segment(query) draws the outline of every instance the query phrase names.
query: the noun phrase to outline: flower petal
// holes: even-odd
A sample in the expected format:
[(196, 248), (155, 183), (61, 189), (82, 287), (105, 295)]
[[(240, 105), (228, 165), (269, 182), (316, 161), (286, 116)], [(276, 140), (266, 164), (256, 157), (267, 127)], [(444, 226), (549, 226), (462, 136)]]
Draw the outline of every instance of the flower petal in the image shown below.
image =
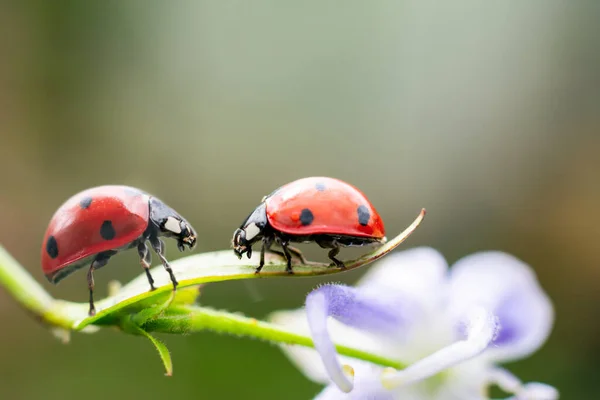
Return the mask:
[(430, 304), (439, 297), (431, 294), (439, 294), (441, 289), (446, 285), (448, 265), (445, 259), (440, 253), (430, 247), (420, 247), (391, 254), (376, 263), (358, 282), (357, 287), (365, 287), (376, 288), (381, 292), (401, 293), (405, 296), (415, 300), (423, 305)]
[(404, 315), (409, 313), (411, 305), (405, 302), (399, 294), (383, 293), (378, 291), (351, 287), (343, 285), (327, 284), (316, 289), (307, 296), (306, 307), (310, 325), (310, 313), (314, 308), (312, 297), (323, 295), (325, 301), (324, 305), (327, 316), (331, 316), (346, 325), (377, 334), (387, 334), (396, 330), (404, 324), (406, 320)]
[(342, 391), (347, 392), (351, 391), (353, 386), (351, 381), (343, 371), (337, 357), (336, 350), (327, 327), (328, 317), (332, 317), (346, 325), (352, 327), (384, 337), (398, 331), (404, 321), (402, 312), (403, 302), (398, 298), (393, 298), (390, 294), (378, 293), (368, 290), (362, 290), (341, 285), (324, 285), (310, 293), (306, 300), (306, 315), (315, 346), (321, 357), (329, 377)]
[[(330, 336), (335, 338), (335, 343), (356, 348), (374, 354), (387, 355), (390, 347), (389, 343), (377, 336), (345, 325), (334, 319), (328, 320), (328, 328)], [(295, 365), (310, 379), (316, 382), (326, 384), (331, 382), (321, 360), (320, 356), (314, 349), (301, 346), (289, 345), (282, 345), (281, 348)], [(285, 327), (291, 331), (308, 336), (310, 332), (305, 310), (303, 308), (289, 311), (278, 311), (271, 314), (268, 319), (272, 322)], [(349, 364), (354, 367), (357, 360), (352, 358), (340, 356), (340, 362), (344, 364)]]
[(535, 382), (524, 384), (515, 376), (507, 370), (500, 368), (494, 368), (490, 373), (488, 379), (489, 383), (494, 383), (506, 392), (514, 394), (516, 395), (506, 400), (557, 400), (559, 397), (559, 393), (556, 388), (546, 384)]
[(500, 329), (497, 338), (486, 352), (487, 356), (497, 361), (504, 361), (518, 359), (530, 354), (535, 351), (544, 343), (552, 328), (554, 317), (553, 307), (549, 299), (538, 283), (535, 275), (528, 265), (510, 255), (500, 252), (483, 252), (468, 256), (458, 261), (451, 269), (451, 310), (459, 312), (473, 304), (480, 304), (492, 311), (499, 319)]
[(450, 345), (445, 347), (415, 363), (403, 370), (390, 372), (385, 374), (382, 379), (383, 384), (390, 389), (410, 384), (432, 376), (446, 369), (477, 356), (483, 352), (494, 338), (498, 327), (496, 317), (484, 308), (479, 306), (474, 306), (465, 316), (464, 323), (466, 336), (465, 340), (458, 341)]
[(405, 322), (400, 336), (396, 336), (393, 346), (389, 347), (388, 354), (406, 363), (411, 363), (421, 359), (432, 352), (449, 344), (456, 340), (453, 328), (455, 321), (443, 310), (447, 307), (449, 294), (448, 273), (448, 267), (445, 258), (437, 251), (428, 247), (419, 247), (389, 255), (370, 268), (356, 286), (362, 290), (375, 292), (382, 296), (391, 292), (397, 296), (401, 294), (404, 302), (403, 315)]
[(338, 361), (336, 350), (327, 330), (327, 321), (329, 314), (328, 298), (324, 292), (314, 291), (307, 298), (306, 307), (308, 322), (316, 349), (320, 355), (326, 371), (331, 380), (344, 392), (350, 392), (353, 388), (353, 380), (344, 374), (342, 367)]
[(524, 384), (520, 393), (516, 396), (511, 399), (516, 400), (559, 400), (559, 393), (557, 389), (549, 385), (543, 383), (535, 382)]
[[(315, 382), (324, 384), (328, 384), (330, 381), (328, 376), (318, 354), (314, 349), (301, 346), (291, 345), (279, 345), (290, 359), (292, 363), (310, 379)], [(305, 335), (309, 334), (308, 324), (306, 320), (306, 314), (303, 309), (288, 311), (279, 311), (272, 313), (267, 319), (271, 322), (283, 326), (296, 333)]]
[[(361, 280), (356, 289), (339, 286), (325, 286), (317, 290), (327, 292), (328, 298), (332, 299), (331, 309), (319, 316), (325, 319), (331, 314), (336, 318), (329, 321), (324, 332), (325, 343), (329, 343), (323, 350), (329, 359), (334, 361), (331, 367), (340, 375), (340, 364), (336, 359), (331, 338), (338, 344), (346, 345), (376, 354), (389, 356), (405, 362), (411, 362), (452, 341), (452, 331), (445, 332), (445, 324), (438, 310), (446, 303), (447, 285), (447, 264), (441, 254), (430, 248), (423, 247), (390, 255), (372, 267)], [(295, 346), (282, 346), (283, 350), (308, 378), (322, 383), (330, 381), (322, 364), (313, 350)], [(285, 326), (297, 332), (307, 333), (308, 325), (303, 310), (275, 312), (269, 319), (273, 322)], [(342, 362), (354, 365), (354, 360), (341, 357)], [(431, 329), (431, 323), (435, 321), (439, 329)]]
[(381, 383), (380, 376), (382, 371), (381, 367), (376, 366), (363, 362), (355, 362), (353, 365), (355, 369), (355, 374), (356, 378), (354, 384), (354, 389), (349, 393), (342, 392), (336, 385), (332, 384), (328, 385), (323, 391), (316, 396), (314, 400), (392, 400), (398, 397), (394, 393), (384, 388)]

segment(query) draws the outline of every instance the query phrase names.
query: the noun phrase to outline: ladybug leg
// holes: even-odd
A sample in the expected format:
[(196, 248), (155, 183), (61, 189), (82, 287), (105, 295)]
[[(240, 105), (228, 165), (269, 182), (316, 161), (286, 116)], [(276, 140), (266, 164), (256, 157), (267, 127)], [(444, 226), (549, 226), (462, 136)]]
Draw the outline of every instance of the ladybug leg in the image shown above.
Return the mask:
[(167, 260), (164, 255), (165, 251), (165, 247), (164, 243), (160, 238), (156, 237), (151, 237), (150, 242), (152, 247), (159, 257), (163, 266), (168, 273), (173, 284), (173, 290), (176, 290), (178, 283), (170, 266)]
[(267, 252), (268, 251), (273, 254), (275, 254), (283, 258), (287, 258), (286, 257), (283, 251), (276, 250), (269, 248), (267, 248)]
[(333, 262), (332, 266), (337, 266), (338, 268), (345, 269), (344, 263), (336, 258), (337, 254), (341, 251), (338, 243), (335, 239), (324, 238), (326, 239), (319, 239), (315, 241), (320, 247), (325, 249), (329, 248), (331, 249), (328, 254), (328, 256)]
[(280, 244), (282, 248), (286, 258), (287, 262), (286, 268), (286, 272), (288, 272), (288, 274), (293, 274), (293, 271), (291, 265), (292, 257), (289, 250), (288, 249), (288, 243), (290, 242), (285, 241), (281, 241)]
[[(308, 264), (308, 260), (304, 257), (300, 250), (292, 246), (287, 245), (287, 248), (291, 254), (299, 258), (300, 259), (302, 264)], [(269, 249), (270, 252), (278, 255), (287, 259), (287, 257), (283, 251), (273, 250), (274, 249)]]
[(272, 237), (268, 237), (264, 236), (262, 240), (262, 244), (260, 256), (260, 262), (258, 267), (256, 268), (255, 273), (256, 274), (260, 273), (260, 272), (264, 265), (265, 261), (264, 262), (265, 252), (267, 251), (271, 251), (270, 248), (272, 244)]
[(290, 253), (294, 255), (300, 259), (302, 264), (308, 264), (308, 261), (304, 256), (300, 250), (292, 246), (289, 246), (288, 244), (287, 249), (288, 249)]
[(94, 287), (95, 285), (93, 275), (94, 268), (94, 264), (93, 262), (89, 269), (87, 275), (87, 280), (89, 292), (89, 310), (88, 315), (91, 316), (95, 315), (95, 310), (93, 296)]
[(111, 257), (114, 253), (100, 253), (91, 264), (87, 274), (87, 280), (89, 292), (89, 315), (91, 316), (95, 315), (95, 310), (93, 297), (93, 293), (95, 285), (93, 274), (94, 270), (98, 269), (106, 265)]
[(154, 280), (150, 272), (151, 260), (151, 254), (145, 242), (142, 242), (137, 245), (138, 252), (143, 269), (144, 268), (148, 281), (150, 285), (151, 291), (155, 290), (154, 284)]
[(340, 252), (340, 249), (337, 243), (333, 242), (332, 244), (334, 247), (329, 251), (328, 256), (333, 262), (335, 266), (340, 267), (338, 268), (344, 269), (346, 268), (343, 262), (334, 257)]

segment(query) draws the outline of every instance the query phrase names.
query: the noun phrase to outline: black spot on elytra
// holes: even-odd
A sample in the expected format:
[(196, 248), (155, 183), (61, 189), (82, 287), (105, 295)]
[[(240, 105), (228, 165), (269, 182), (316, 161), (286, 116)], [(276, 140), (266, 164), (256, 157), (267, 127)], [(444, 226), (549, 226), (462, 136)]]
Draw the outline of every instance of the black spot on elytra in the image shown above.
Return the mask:
[(79, 203), (80, 207), (83, 209), (87, 209), (91, 204), (93, 200), (92, 197), (84, 197)]
[(358, 207), (357, 211), (359, 224), (363, 226), (367, 225), (370, 219), (370, 214), (368, 208), (364, 205), (362, 205)]
[(116, 234), (111, 221), (107, 220), (102, 223), (100, 230), (100, 233), (101, 237), (105, 240), (113, 240)]
[(326, 187), (324, 183), (320, 182), (319, 182), (315, 184), (315, 188), (320, 192), (325, 191)]
[(301, 212), (300, 217), (300, 221), (303, 226), (305, 226), (309, 225), (313, 222), (314, 218), (313, 214), (310, 210), (305, 208)]
[(53, 259), (57, 257), (59, 253), (58, 248), (57, 242), (54, 236), (50, 236), (47, 241), (46, 246), (46, 250), (49, 256)]

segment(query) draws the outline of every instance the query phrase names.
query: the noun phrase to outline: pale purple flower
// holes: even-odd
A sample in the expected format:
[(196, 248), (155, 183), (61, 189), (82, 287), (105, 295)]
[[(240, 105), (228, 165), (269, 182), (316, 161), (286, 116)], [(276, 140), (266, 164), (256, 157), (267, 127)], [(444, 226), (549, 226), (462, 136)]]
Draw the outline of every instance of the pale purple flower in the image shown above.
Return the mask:
[[(355, 287), (340, 285), (325, 285), (316, 289), (307, 296), (305, 309), (275, 312), (271, 320), (297, 332), (311, 333), (317, 350), (295, 346), (282, 346), (288, 356), (308, 378), (328, 386), (316, 397), (321, 400), (341, 399), (464, 400), (488, 399), (487, 388), (495, 383), (518, 400), (552, 400), (558, 398), (558, 392), (551, 386), (539, 383), (524, 384), (508, 371), (499, 367), (497, 363), (524, 358), (534, 352), (544, 343), (552, 328), (554, 316), (552, 304), (538, 283), (533, 271), (520, 260), (502, 252), (480, 252), (461, 259), (449, 270), (443, 255), (430, 248), (419, 248), (390, 255), (371, 268)], [(399, 361), (409, 367), (398, 371), (347, 357), (339, 357), (335, 351), (334, 342)]]

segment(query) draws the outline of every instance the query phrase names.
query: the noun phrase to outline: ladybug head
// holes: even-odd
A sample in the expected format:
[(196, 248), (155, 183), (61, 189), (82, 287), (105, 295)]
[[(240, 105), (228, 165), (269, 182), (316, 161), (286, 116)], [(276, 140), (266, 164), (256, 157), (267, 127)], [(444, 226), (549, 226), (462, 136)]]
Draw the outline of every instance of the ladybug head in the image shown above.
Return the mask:
[(247, 257), (251, 259), (252, 251), (252, 245), (263, 237), (264, 233), (264, 229), (267, 225), (266, 209), (264, 201), (250, 215), (238, 229), (234, 232), (232, 242), (233, 249), (238, 258), (241, 259), (243, 254), (247, 252)]
[(160, 236), (169, 237), (177, 239), (178, 250), (183, 251), (186, 245), (191, 249), (193, 249), (196, 243), (197, 234), (191, 225), (181, 216), (176, 212), (161, 201), (155, 198), (151, 198), (150, 203), (150, 218), (154, 225), (158, 228)]
[(244, 229), (240, 228), (234, 232), (232, 241), (232, 245), (235, 253), (240, 260), (243, 254), (247, 253), (248, 258), (251, 258), (252, 250), (251, 246), (246, 239), (246, 233)]

